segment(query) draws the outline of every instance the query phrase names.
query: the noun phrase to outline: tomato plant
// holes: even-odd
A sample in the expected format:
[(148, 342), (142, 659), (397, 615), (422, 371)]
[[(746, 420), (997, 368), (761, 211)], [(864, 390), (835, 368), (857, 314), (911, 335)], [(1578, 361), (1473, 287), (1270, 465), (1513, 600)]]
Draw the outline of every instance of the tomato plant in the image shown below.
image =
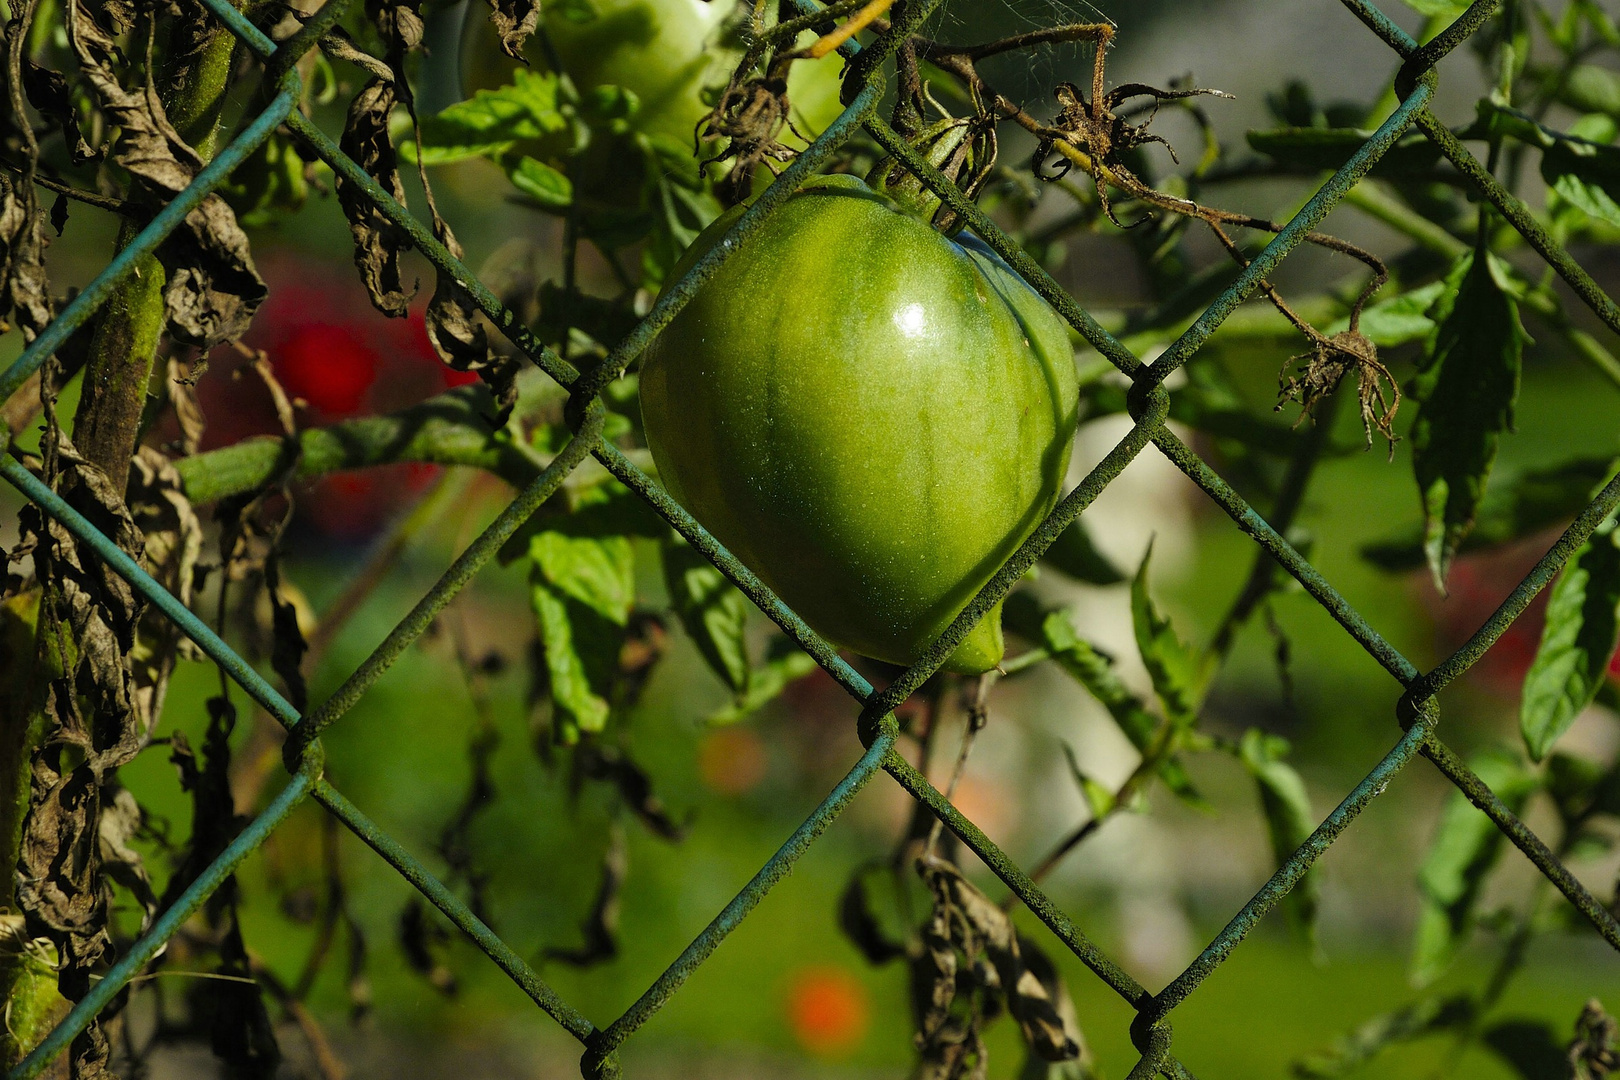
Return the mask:
[[(641, 402), (648, 441), (666, 487), (821, 634), (863, 654), (901, 665), (915, 661), (1054, 506), (1067, 465), (1076, 422), (1078, 382), (1066, 327), (1041, 299), (978, 240), (946, 237), (851, 177), (824, 178), (793, 196), (703, 287), (650, 348), (641, 373)], [(947, 661), (952, 670), (972, 674), (996, 667), (1004, 652), (998, 609), (982, 620)], [(714, 244), (736, 216), (735, 210), (712, 225), (684, 259), (688, 265)]]

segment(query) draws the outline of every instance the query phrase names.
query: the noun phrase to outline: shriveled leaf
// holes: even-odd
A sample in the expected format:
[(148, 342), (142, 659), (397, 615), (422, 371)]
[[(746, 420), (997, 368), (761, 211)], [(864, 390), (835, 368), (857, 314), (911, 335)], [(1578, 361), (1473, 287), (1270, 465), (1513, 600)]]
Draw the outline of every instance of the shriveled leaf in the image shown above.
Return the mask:
[[(489, 389), (496, 408), (496, 427), (504, 424), (517, 399), (516, 378), (519, 365), (515, 359), (491, 348), (483, 319), (466, 287), (451, 274), (439, 270), (436, 275), (436, 288), (425, 315), (425, 324), (429, 339), (438, 355), (454, 371), (475, 373)], [(433, 225), (436, 238), (459, 260), (463, 254), (461, 246), (448, 224), (435, 211)]]
[(1581, 712), (1592, 702), (1604, 680), (1620, 639), (1620, 552), (1615, 543), (1615, 526), (1612, 520), (1574, 554), (1551, 591), (1540, 646), (1525, 678), (1520, 711), (1521, 732), (1532, 759), (1540, 762)]
[[(489, 0), (491, 10), (490, 21), (494, 26), (504, 52), (514, 59), (527, 63), (522, 50), (527, 39), (536, 29), (541, 8), (539, 0)], [(581, 0), (571, 0), (573, 6), (576, 10)]]
[(1482, 1036), (1483, 1043), (1492, 1050), (1524, 1080), (1569, 1080), (1571, 1069), (1566, 1049), (1550, 1026), (1542, 1021), (1513, 1019), (1499, 1022), (1486, 1029)]
[(1077, 634), (1069, 612), (1056, 611), (1046, 614), (1040, 625), (1041, 638), (1056, 662), (1106, 708), (1125, 735), (1139, 751), (1146, 750), (1152, 742), (1160, 723), (1147, 709), (1142, 700), (1129, 690), (1120, 678), (1111, 659)]
[(1323, 1080), (1348, 1074), (1366, 1064), (1390, 1047), (1442, 1031), (1460, 1029), (1471, 1023), (1478, 1009), (1470, 997), (1460, 996), (1449, 998), (1428, 998), (1374, 1017), (1334, 1043), (1332, 1047), (1296, 1061), (1293, 1068), (1294, 1075), (1309, 1080)]
[[(209, 194), (157, 251), (168, 273), (164, 295), (171, 336), (204, 349), (242, 336), (267, 291), (251, 259), (248, 242), (228, 204), (217, 194)], [(119, 54), (114, 34), (104, 27), (84, 0), (72, 0), (68, 7), (68, 35), (86, 78), (110, 124), (119, 131), (111, 159), (128, 172), (132, 181), (131, 199), (155, 209), (187, 187), (203, 166), (202, 160), (171, 125), (157, 95), (123, 87), (113, 67)]]
[(1211, 659), (1185, 644), (1177, 634), (1169, 619), (1162, 615), (1147, 593), (1147, 582), (1152, 552), (1151, 544), (1131, 584), (1131, 612), (1136, 639), (1142, 658), (1169, 719), (1178, 729), (1194, 726), (1212, 670)]
[(1599, 1000), (1589, 998), (1575, 1024), (1575, 1037), (1568, 1047), (1565, 1059), (1573, 1080), (1602, 1080), (1620, 1069), (1620, 1023), (1607, 1012)]
[(905, 956), (907, 952), (905, 906), (895, 868), (885, 859), (862, 864), (851, 876), (840, 899), (838, 919), (841, 930), (871, 964), (880, 965)]
[[(1502, 476), (1489, 485), (1476, 513), (1475, 525), (1458, 549), (1459, 554), (1514, 542), (1572, 518), (1587, 506), (1593, 489), (1614, 475), (1616, 464), (1612, 457), (1576, 458), (1554, 466)], [(1361, 556), (1382, 569), (1400, 572), (1425, 565), (1422, 531), (1413, 532), (1362, 547)]]
[(608, 843), (603, 855), (598, 889), (591, 908), (581, 926), (582, 944), (576, 948), (548, 947), (543, 951), (546, 957), (581, 969), (614, 960), (618, 955), (618, 934), (621, 905), (620, 898), (629, 867), (629, 855), (626, 833), (622, 826), (616, 823), (608, 829)]
[[(378, 210), (374, 201), (362, 190), (339, 175), (335, 181), (338, 198), (351, 229), (355, 245), (354, 260), (373, 305), (386, 316), (399, 317), (406, 315), (416, 288), (404, 286), (400, 260), (411, 244), (407, 233)], [(389, 134), (389, 119), (398, 96), (393, 81), (373, 77), (352, 101), (339, 147), (379, 183), (386, 192), (403, 205), (405, 194), (398, 169), (398, 159)]]
[(514, 71), (512, 84), (491, 90), (479, 90), (471, 97), (422, 120), (422, 144), (408, 143), (401, 150), (407, 161), (419, 159), (430, 166), (478, 157), (501, 157), (518, 143), (536, 140), (565, 131), (569, 123), (558, 107), (558, 76), (550, 73), (536, 73), (521, 69)]
[[(1304, 782), (1296, 770), (1283, 760), (1289, 749), (1287, 741), (1251, 728), (1241, 739), (1239, 757), (1256, 782), (1275, 860), (1280, 865), (1287, 861), (1315, 830), (1317, 823)], [(1291, 923), (1308, 937), (1314, 936), (1320, 895), (1320, 873), (1314, 866), (1297, 884), (1284, 903), (1284, 910)]]
[(773, 644), (770, 656), (764, 664), (752, 669), (748, 678), (746, 691), (739, 695), (732, 704), (710, 715), (706, 721), (712, 725), (723, 725), (735, 723), (749, 716), (782, 694), (788, 685), (808, 675), (817, 669), (816, 660), (785, 638), (778, 638)]
[(673, 842), (683, 839), (687, 827), (671, 817), (660, 797), (656, 794), (651, 776), (622, 750), (598, 741), (591, 741), (581, 745), (576, 754), (576, 767), (580, 777), (604, 782), (612, 785), (629, 810), (653, 833), (663, 839)]
[(1042, 557), (1043, 563), (1076, 580), (1099, 586), (1112, 585), (1125, 580), (1125, 575), (1096, 548), (1082, 520), (1077, 517), (1059, 536)]
[(749, 683), (750, 663), (746, 638), (746, 631), (750, 604), (746, 597), (711, 564), (687, 544), (671, 538), (662, 547), (664, 579), (671, 603), (684, 628), (713, 672), (735, 693), (746, 692)]
[[(1487, 878), (1501, 855), (1505, 837), (1482, 811), (1475, 808), (1459, 790), (1448, 795), (1434, 839), (1420, 871), (1418, 882), (1422, 905), (1415, 937), (1411, 971), (1415, 984), (1426, 985), (1441, 976), (1466, 942), (1475, 922), (1477, 905)], [(1470, 759), (1470, 766), (1512, 812), (1518, 813), (1538, 786), (1538, 779), (1514, 754), (1501, 750), (1487, 750)]]
[(1476, 261), (1470, 253), (1458, 260), (1431, 315), (1437, 326), (1413, 389), (1422, 406), (1412, 428), (1414, 466), (1425, 517), (1425, 554), (1437, 584), (1442, 590), (1453, 558), (1473, 526), (1494, 463), (1501, 434), (1511, 428), (1519, 384), (1523, 350), (1528, 341), (1506, 272), (1494, 257)]

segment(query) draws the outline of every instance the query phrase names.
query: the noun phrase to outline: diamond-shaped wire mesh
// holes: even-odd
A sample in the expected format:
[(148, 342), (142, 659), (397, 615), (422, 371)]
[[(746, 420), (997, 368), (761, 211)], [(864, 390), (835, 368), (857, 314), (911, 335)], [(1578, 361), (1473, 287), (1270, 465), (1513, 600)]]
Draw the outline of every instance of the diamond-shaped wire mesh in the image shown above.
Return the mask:
[[(1086, 313), (1032, 260), (872, 111), (881, 93), (878, 65), (939, 2), (913, 4), (910, 18), (864, 52), (853, 99), (839, 118), (759, 197), (722, 242), (672, 285), (624, 342), (594, 369), (583, 374), (544, 346), (457, 259), (296, 108), (300, 80), (293, 63), (340, 19), (349, 0), (332, 0), (279, 48), (226, 0), (202, 2), (265, 62), (266, 107), (106, 268), (0, 378), (0, 401), (12, 394), (208, 194), (281, 125), (377, 205), (437, 268), (454, 276), (513, 345), (572, 393), (573, 439), (453, 565), (359, 669), (324, 703), (302, 718), (248, 663), (80, 514), (12, 457), (0, 462), (4, 477), (79, 538), (174, 622), (291, 733), (286, 746), (292, 781), (9, 1075), (12, 1080), (36, 1077), (144, 967), (179, 928), (304, 799), (312, 796), (417, 888), (586, 1049), (581, 1070), (587, 1078), (618, 1075), (616, 1049), (657, 1011), (751, 911), (863, 786), (882, 770), (935, 813), (1083, 963), (1138, 1011), (1130, 1033), (1142, 1055), (1130, 1077), (1192, 1075), (1172, 1054), (1169, 1016), (1290, 890), (1351, 822), (1417, 754), (1426, 757), (1486, 815), (1618, 950), (1620, 925), (1555, 856), (1438, 737), (1436, 695), (1481, 658), (1620, 502), (1620, 478), (1609, 483), (1470, 640), (1432, 671), (1423, 674), (1378, 634), (1310, 564), (1165, 424), (1170, 399), (1163, 385), (1409, 128), (1418, 127), (1609, 327), (1620, 333), (1620, 309), (1428, 110), (1437, 81), (1433, 66), (1492, 17), (1501, 0), (1477, 0), (1451, 27), (1422, 47), (1366, 0), (1340, 1), (1403, 60), (1394, 81), (1402, 104), (1176, 342), (1146, 366)], [(865, 755), (744, 888), (622, 1016), (600, 1028), (566, 1002), (418, 861), (324, 780), (319, 733), (349, 709), (588, 454), (641, 497), (830, 673), (857, 701)], [(861, 126), (941, 197), (1096, 349), (1131, 379), (1132, 430), (1059, 505), (923, 657), (880, 693), (602, 435), (601, 391), (619, 376), (738, 244)], [(1293, 577), (1406, 689), (1396, 713), (1404, 734), (1178, 978), (1155, 995), (1110, 960), (1013, 862), (894, 749), (897, 727), (891, 713), (933, 674), (970, 629), (1119, 472), (1151, 441)], [(809, 14), (818, 9), (813, 0), (795, 0)]]

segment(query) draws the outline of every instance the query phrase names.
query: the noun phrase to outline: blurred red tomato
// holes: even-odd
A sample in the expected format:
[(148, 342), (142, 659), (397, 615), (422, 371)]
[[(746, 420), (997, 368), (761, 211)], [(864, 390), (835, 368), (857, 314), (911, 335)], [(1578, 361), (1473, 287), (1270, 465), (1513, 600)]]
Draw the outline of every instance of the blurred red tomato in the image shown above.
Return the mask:
[(816, 965), (799, 969), (791, 977), (786, 1000), (788, 1020), (795, 1038), (806, 1051), (823, 1056), (840, 1056), (855, 1050), (865, 1036), (870, 1015), (870, 1002), (865, 986), (846, 968), (828, 965)]
[[(302, 403), (295, 416), (300, 427), (324, 426), (343, 419), (402, 410), (453, 387), (476, 381), (475, 375), (453, 371), (440, 361), (425, 331), (425, 294), (405, 319), (387, 319), (374, 310), (351, 267), (272, 256), (259, 265), (271, 290), (243, 343), (265, 352), (286, 394)], [(298, 500), (307, 520), (323, 533), (345, 539), (362, 539), (428, 485), (440, 470), (431, 464), (409, 463), (332, 475), (313, 482)], [(203, 449), (229, 445), (255, 435), (278, 435), (282, 432), (266, 387), (227, 349), (214, 353), (215, 367), (198, 381), (198, 391), (207, 421)]]

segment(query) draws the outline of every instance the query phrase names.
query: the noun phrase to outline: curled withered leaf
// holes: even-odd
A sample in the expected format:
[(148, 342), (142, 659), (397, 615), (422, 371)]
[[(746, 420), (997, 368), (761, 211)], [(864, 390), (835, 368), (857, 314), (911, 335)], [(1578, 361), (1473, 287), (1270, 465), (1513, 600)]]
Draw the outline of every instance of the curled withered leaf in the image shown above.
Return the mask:
[[(931, 854), (918, 860), (918, 871), (935, 899), (932, 915), (922, 934), (929, 965), (937, 972), (929, 1005), (919, 1024), (919, 1045), (926, 1051), (949, 1031), (951, 1001), (947, 994), (961, 991), (959, 975), (948, 987), (944, 977), (956, 962), (945, 959), (947, 949), (962, 956), (954, 970), (973, 974), (971, 989), (982, 996), (997, 992), (1021, 1028), (1030, 1051), (1046, 1061), (1071, 1061), (1081, 1054), (1080, 1044), (1036, 970), (1024, 962), (1017, 933), (1006, 913), (973, 885), (949, 862)], [(983, 1003), (977, 1003), (970, 1012), (988, 1012)]]
[(408, 965), (418, 974), (425, 978), (435, 989), (447, 996), (454, 996), (459, 988), (457, 977), (448, 964), (448, 949), (452, 936), (450, 930), (417, 898), (413, 897), (402, 911), (398, 926), (400, 944)]
[(540, 4), (534, 0), (489, 0), (491, 11), (490, 19), (500, 39), (502, 49), (510, 57), (526, 64), (523, 49), (527, 39), (536, 30), (540, 11)]
[[(182, 478), (167, 457), (152, 447), (140, 447), (131, 468), (129, 487), (129, 506), (133, 520), (143, 535), (147, 570), (183, 604), (189, 605), (203, 541), (202, 525), (185, 494)], [(192, 656), (189, 639), (181, 634), (171, 618), (151, 609), (143, 616), (139, 632), (142, 647), (132, 658), (136, 703), (148, 729), (160, 714), (168, 680), (181, 650)]]
[[(247, 239), (231, 209), (218, 194), (209, 194), (157, 252), (167, 271), (165, 297), (171, 336), (204, 349), (241, 336), (268, 292), (253, 263)], [(84, 0), (74, 0), (68, 11), (69, 36), (87, 80), (110, 124), (119, 130), (112, 160), (131, 175), (131, 199), (155, 209), (185, 189), (201, 169), (204, 162), (171, 125), (157, 94), (148, 87), (139, 92), (123, 88), (112, 66), (117, 43)]]
[[(414, 287), (407, 291), (402, 281), (400, 258), (411, 246), (407, 233), (386, 217), (364, 191), (339, 175), (335, 188), (355, 241), (355, 262), (373, 305), (386, 316), (403, 318), (415, 293)], [(398, 99), (394, 82), (373, 77), (352, 101), (339, 147), (403, 205), (405, 193), (398, 170), (398, 158), (387, 128), (390, 114)]]
[(44, 116), (58, 125), (68, 146), (71, 159), (75, 165), (81, 165), (98, 159), (103, 155), (86, 141), (79, 126), (67, 79), (59, 72), (27, 60), (22, 69), (22, 82), (29, 103)]
[(109, 879), (129, 891), (140, 905), (143, 913), (141, 931), (145, 932), (158, 909), (158, 900), (140, 853), (130, 846), (130, 841), (140, 833), (144, 823), (144, 813), (129, 790), (113, 781), (104, 787), (98, 831), (99, 851), (104, 869)]
[(575, 789), (584, 780), (602, 781), (613, 785), (627, 806), (650, 831), (666, 840), (677, 842), (684, 839), (687, 825), (675, 821), (653, 789), (651, 777), (621, 749), (595, 741), (582, 742), (575, 754)]
[(425, 26), (421, 12), (422, 0), (367, 0), (366, 10), (387, 45), (391, 63), (397, 63), (404, 53), (413, 50), (421, 44)]
[(44, 260), (48, 242), (45, 232), (46, 218), (40, 207), (32, 184), (0, 173), (0, 320), (14, 320), (30, 341), (55, 317)]
[[(503, 424), (516, 402), (517, 394), (515, 382), (519, 367), (516, 360), (491, 348), (482, 317), (464, 286), (451, 275), (441, 271), (437, 275), (436, 289), (426, 312), (426, 329), (431, 342), (442, 360), (454, 370), (476, 373), (489, 388), (497, 406), (497, 424)], [(435, 213), (434, 228), (438, 238), (458, 260), (464, 255), (461, 246), (447, 223)]]
[(1575, 1037), (1568, 1046), (1567, 1055), (1571, 1076), (1577, 1080), (1601, 1080), (1620, 1070), (1620, 1023), (1608, 1014), (1599, 1000), (1591, 999), (1586, 1004), (1575, 1025)]
[[(1312, 351), (1290, 358), (1280, 383), (1278, 410), (1288, 401), (1298, 402), (1302, 407), (1299, 423), (1337, 390), (1346, 376), (1354, 371), (1358, 382), (1358, 403), (1369, 449), (1376, 431), (1388, 440), (1393, 455), (1393, 445), (1398, 439), (1393, 426), (1401, 400), (1399, 386), (1392, 374), (1380, 360), (1375, 343), (1356, 330), (1346, 330), (1327, 338), (1319, 335), (1312, 341)], [(1289, 377), (1288, 370), (1296, 365), (1304, 365), (1297, 375)]]
[(609, 828), (607, 849), (603, 853), (601, 875), (597, 893), (590, 911), (581, 925), (583, 944), (577, 948), (546, 948), (545, 958), (582, 968), (609, 961), (617, 957), (621, 891), (628, 872), (628, 848), (625, 830), (617, 822)]

